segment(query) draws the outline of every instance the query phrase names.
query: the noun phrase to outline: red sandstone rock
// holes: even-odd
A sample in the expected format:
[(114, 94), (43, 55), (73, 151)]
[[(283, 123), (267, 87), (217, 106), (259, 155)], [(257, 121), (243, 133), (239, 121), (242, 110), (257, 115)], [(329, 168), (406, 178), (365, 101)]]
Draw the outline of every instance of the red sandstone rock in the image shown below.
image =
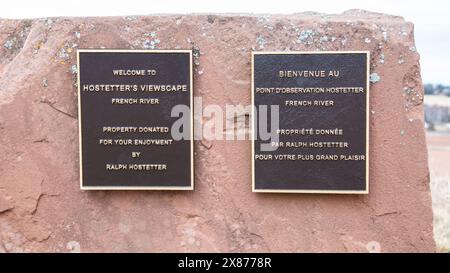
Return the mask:
[[(432, 232), (432, 217), (426, 146), (423, 127), (422, 86), (420, 75), (419, 56), (414, 47), (413, 26), (401, 18), (362, 11), (350, 11), (337, 15), (306, 13), (287, 15), (187, 15), (91, 18), (60, 18), (25, 20), (0, 20), (0, 251), (138, 251), (153, 252), (168, 251), (305, 252), (342, 251), (427, 252), (436, 250)], [(370, 50), (372, 79), (370, 99), (370, 194), (366, 196), (342, 195), (260, 194), (251, 193), (250, 141), (196, 141), (194, 192), (84, 192), (79, 189), (78, 137), (76, 79), (76, 48), (165, 49), (194, 49), (195, 63), (195, 96), (202, 96), (204, 104), (250, 104), (250, 54), (252, 50)]]

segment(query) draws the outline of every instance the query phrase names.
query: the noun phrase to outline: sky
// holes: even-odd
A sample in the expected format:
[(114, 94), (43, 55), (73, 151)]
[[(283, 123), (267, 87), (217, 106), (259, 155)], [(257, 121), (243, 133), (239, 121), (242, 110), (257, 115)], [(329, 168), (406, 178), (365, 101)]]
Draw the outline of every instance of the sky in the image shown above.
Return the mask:
[(61, 1), (50, 0), (15, 0), (11, 1), (2, 1), (0, 8), (0, 18), (30, 18), (64, 16), (108, 16), (139, 15), (175, 13), (278, 13), (285, 14), (308, 11), (312, 11), (328, 13), (339, 13), (351, 9), (360, 9), (402, 16), (415, 24), (415, 30), (416, 46), (421, 56), (422, 77), (425, 83), (438, 83), (450, 85), (450, 0), (366, 0), (316, 0), (312, 1), (290, 0), (259, 0), (255, 1), (235, 0), (196, 0), (191, 1), (183, 0), (68, 0)]

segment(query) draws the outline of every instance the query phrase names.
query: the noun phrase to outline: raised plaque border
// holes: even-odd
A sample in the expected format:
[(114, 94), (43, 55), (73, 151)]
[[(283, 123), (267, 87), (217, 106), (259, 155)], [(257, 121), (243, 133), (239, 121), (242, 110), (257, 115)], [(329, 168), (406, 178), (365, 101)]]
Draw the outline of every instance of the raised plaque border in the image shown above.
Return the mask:
[[(369, 151), (370, 133), (369, 129), (370, 99), (370, 83), (369, 79), (370, 71), (370, 51), (252, 51), (251, 58), (251, 98), (252, 110), (251, 125), (252, 131), (251, 148), (252, 164), (251, 168), (252, 174), (252, 192), (259, 193), (297, 193), (320, 194), (352, 194), (365, 195), (369, 194)], [(353, 191), (327, 190), (300, 190), (278, 189), (256, 189), (255, 186), (255, 142), (256, 132), (254, 128), (255, 123), (254, 116), (255, 118), (254, 95), (254, 55), (297, 55), (332, 54), (356, 54), (366, 54), (366, 91), (366, 154), (365, 152), (366, 160), (366, 175), (365, 179), (366, 185), (366, 189), (361, 191), (357, 190)]]
[[(149, 50), (117, 49), (77, 49), (77, 66), (78, 70), (77, 77), (78, 113), (79, 147), (80, 189), (83, 190), (157, 190), (177, 190), (190, 191), (194, 190), (194, 131), (193, 86), (193, 57), (192, 50)], [(116, 187), (112, 186), (83, 186), (82, 149), (82, 135), (81, 112), (80, 73), (81, 70), (79, 61), (80, 53), (84, 52), (131, 53), (155, 53), (159, 54), (176, 53), (189, 53), (190, 89), (190, 102), (191, 132), (190, 136), (191, 172), (190, 186), (186, 187), (171, 187), (149, 186), (120, 186)]]

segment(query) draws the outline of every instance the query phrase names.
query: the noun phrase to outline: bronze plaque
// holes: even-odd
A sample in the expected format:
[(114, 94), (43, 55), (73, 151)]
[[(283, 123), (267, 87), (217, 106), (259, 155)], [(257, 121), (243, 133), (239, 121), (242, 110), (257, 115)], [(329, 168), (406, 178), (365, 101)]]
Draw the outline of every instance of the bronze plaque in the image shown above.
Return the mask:
[(252, 57), (252, 102), (254, 106), (253, 119), (252, 162), (252, 183), (254, 192), (278, 192), (364, 194), (368, 194), (369, 168), (369, 132), (368, 128), (369, 92), (369, 52), (363, 51), (353, 52), (253, 52)]
[[(90, 190), (107, 190), (111, 189), (136, 190), (193, 190), (193, 129), (192, 50), (85, 50), (77, 51), (78, 65), (78, 88), (80, 155), (80, 179), (81, 189)], [(182, 134), (177, 131), (177, 123)]]

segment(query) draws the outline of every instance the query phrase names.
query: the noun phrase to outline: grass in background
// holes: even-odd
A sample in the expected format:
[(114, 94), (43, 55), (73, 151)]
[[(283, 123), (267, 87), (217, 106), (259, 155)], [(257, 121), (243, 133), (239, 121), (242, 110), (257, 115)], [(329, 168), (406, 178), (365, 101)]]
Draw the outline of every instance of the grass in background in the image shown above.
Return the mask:
[(450, 252), (450, 177), (446, 176), (438, 175), (435, 172), (431, 171), (431, 184), (432, 200), (434, 219), (434, 235), (437, 247), (437, 252)]

